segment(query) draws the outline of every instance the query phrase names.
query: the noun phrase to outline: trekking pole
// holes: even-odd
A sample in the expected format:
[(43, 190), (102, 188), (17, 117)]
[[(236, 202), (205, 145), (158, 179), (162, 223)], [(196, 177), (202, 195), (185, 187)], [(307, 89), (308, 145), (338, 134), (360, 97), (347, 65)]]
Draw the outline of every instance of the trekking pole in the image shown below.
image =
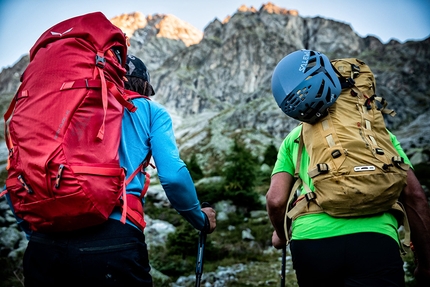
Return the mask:
[[(199, 236), (198, 247), (196, 265), (196, 282), (195, 287), (200, 287), (200, 284), (203, 271), (204, 255), (205, 244), (207, 235), (208, 234), (204, 231), (200, 231)], [(206, 207), (210, 207), (210, 203), (204, 202), (202, 204), (202, 208)]]
[(285, 280), (286, 264), (286, 244), (282, 249), (282, 260), (281, 277), (281, 287), (285, 287)]

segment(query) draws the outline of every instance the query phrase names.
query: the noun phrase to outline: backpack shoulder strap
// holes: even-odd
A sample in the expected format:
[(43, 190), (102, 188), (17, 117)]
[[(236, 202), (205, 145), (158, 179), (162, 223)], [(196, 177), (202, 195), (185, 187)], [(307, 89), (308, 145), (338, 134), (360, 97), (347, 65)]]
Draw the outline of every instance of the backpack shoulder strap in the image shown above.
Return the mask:
[[(149, 164), (154, 168), (156, 167), (149, 162), (152, 156), (152, 152), (150, 149), (145, 158), (142, 162), (125, 181), (123, 195), (123, 199), (121, 207), (122, 211), (121, 222), (125, 223), (126, 218), (127, 218), (142, 230), (143, 230), (146, 224), (144, 220), (142, 200), (146, 193), (149, 187), (150, 181), (150, 174), (145, 171), (145, 169)], [(139, 172), (143, 173), (145, 176), (145, 182), (139, 195), (138, 196), (131, 194), (126, 194), (126, 187), (134, 178)], [(137, 107), (135, 107), (131, 100), (138, 98), (144, 98), (150, 100), (149, 97), (145, 96), (133, 91), (129, 90), (125, 90), (124, 93), (125, 97), (119, 94), (120, 98), (135, 108), (128, 110), (131, 112), (137, 111)]]
[[(299, 140), (299, 145), (297, 159), (295, 167), (295, 172), (294, 174), (295, 182), (290, 192), (289, 197), (287, 203), (287, 208), (285, 213), (284, 222), (284, 228), (285, 236), (287, 240), (287, 246), (291, 240), (290, 235), (290, 230), (292, 222), (299, 215), (305, 211), (308, 204), (311, 201), (315, 198), (315, 194), (310, 188), (300, 177), (300, 167), (303, 151), (304, 144), (303, 137), (303, 128), (300, 133)], [(298, 196), (297, 191), (303, 186), (304, 190), (305, 188), (306, 193), (302, 195)]]
[(403, 255), (407, 254), (409, 250), (411, 243), (411, 232), (409, 223), (407, 215), (403, 205), (399, 201), (393, 205), (391, 209), (391, 211), (395, 216), (399, 223), (399, 225), (403, 225), (404, 229), (404, 239), (403, 241), (401, 240), (399, 232), (397, 233), (399, 237), (400, 246), (399, 247), (402, 254)]

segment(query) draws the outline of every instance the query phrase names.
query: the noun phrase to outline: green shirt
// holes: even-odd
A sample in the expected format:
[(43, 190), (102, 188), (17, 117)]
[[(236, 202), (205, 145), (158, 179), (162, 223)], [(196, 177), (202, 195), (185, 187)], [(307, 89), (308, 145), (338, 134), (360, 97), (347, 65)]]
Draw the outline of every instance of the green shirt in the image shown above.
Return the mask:
[[(363, 232), (375, 232), (385, 234), (398, 241), (398, 223), (394, 216), (389, 212), (369, 217), (353, 218), (335, 218), (325, 213), (311, 214), (301, 216), (294, 220), (292, 227), (292, 240), (317, 239)], [(290, 132), (281, 145), (278, 154), (276, 163), (271, 176), (277, 173), (282, 172), (286, 172), (294, 176), (299, 147), (298, 140), (302, 126), (298, 126)], [(311, 179), (307, 174), (309, 166), (309, 155), (304, 147), (300, 165), (300, 178), (314, 191), (314, 187)], [(389, 132), (393, 144), (401, 157), (404, 158), (405, 162), (410, 165), (410, 162), (395, 136)]]

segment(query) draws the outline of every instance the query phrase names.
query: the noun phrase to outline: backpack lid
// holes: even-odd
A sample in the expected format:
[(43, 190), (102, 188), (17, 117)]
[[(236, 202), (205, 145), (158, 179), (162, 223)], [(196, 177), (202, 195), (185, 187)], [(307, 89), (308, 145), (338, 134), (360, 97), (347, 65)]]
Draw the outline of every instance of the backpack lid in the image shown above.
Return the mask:
[[(80, 38), (92, 44), (96, 51), (105, 51), (113, 47), (120, 51), (121, 58), (121, 63), (126, 63), (127, 45), (125, 34), (117, 27), (110, 22), (102, 12), (94, 12), (65, 20), (53, 26), (45, 31), (39, 38), (30, 50), (30, 61), (32, 61), (39, 50), (47, 47), (50, 43), (67, 38)], [(109, 31), (109, 33), (100, 33), (100, 31)]]

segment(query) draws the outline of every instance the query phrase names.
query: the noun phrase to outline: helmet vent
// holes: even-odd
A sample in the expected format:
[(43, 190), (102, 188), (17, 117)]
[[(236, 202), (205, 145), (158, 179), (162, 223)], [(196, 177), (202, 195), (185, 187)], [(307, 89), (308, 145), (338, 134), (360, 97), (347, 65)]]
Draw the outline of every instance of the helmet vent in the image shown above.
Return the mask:
[(315, 57), (311, 57), (313, 58), (310, 58), (307, 65), (304, 73), (306, 73), (310, 70), (316, 66), (316, 61)]
[(309, 91), (312, 87), (311, 85), (307, 86), (306, 86), (298, 90), (297, 89), (296, 96), (298, 97), (295, 97), (301, 100), (301, 101), (305, 100), (307, 95), (308, 95)]
[(333, 95), (332, 94), (330, 87), (329, 87), (326, 94), (326, 102), (331, 102), (331, 99)]
[[(333, 85), (337, 84), (336, 83), (332, 77), (332, 75), (330, 73), (326, 72), (325, 73), (325, 74), (329, 80), (330, 80)], [(333, 70), (336, 70), (336, 68), (332, 65)], [(334, 75), (336, 75), (335, 73)]]
[(325, 81), (323, 80), (322, 79), (320, 87), (316, 95), (315, 94), (315, 99), (321, 98), (322, 97), (324, 93)]

